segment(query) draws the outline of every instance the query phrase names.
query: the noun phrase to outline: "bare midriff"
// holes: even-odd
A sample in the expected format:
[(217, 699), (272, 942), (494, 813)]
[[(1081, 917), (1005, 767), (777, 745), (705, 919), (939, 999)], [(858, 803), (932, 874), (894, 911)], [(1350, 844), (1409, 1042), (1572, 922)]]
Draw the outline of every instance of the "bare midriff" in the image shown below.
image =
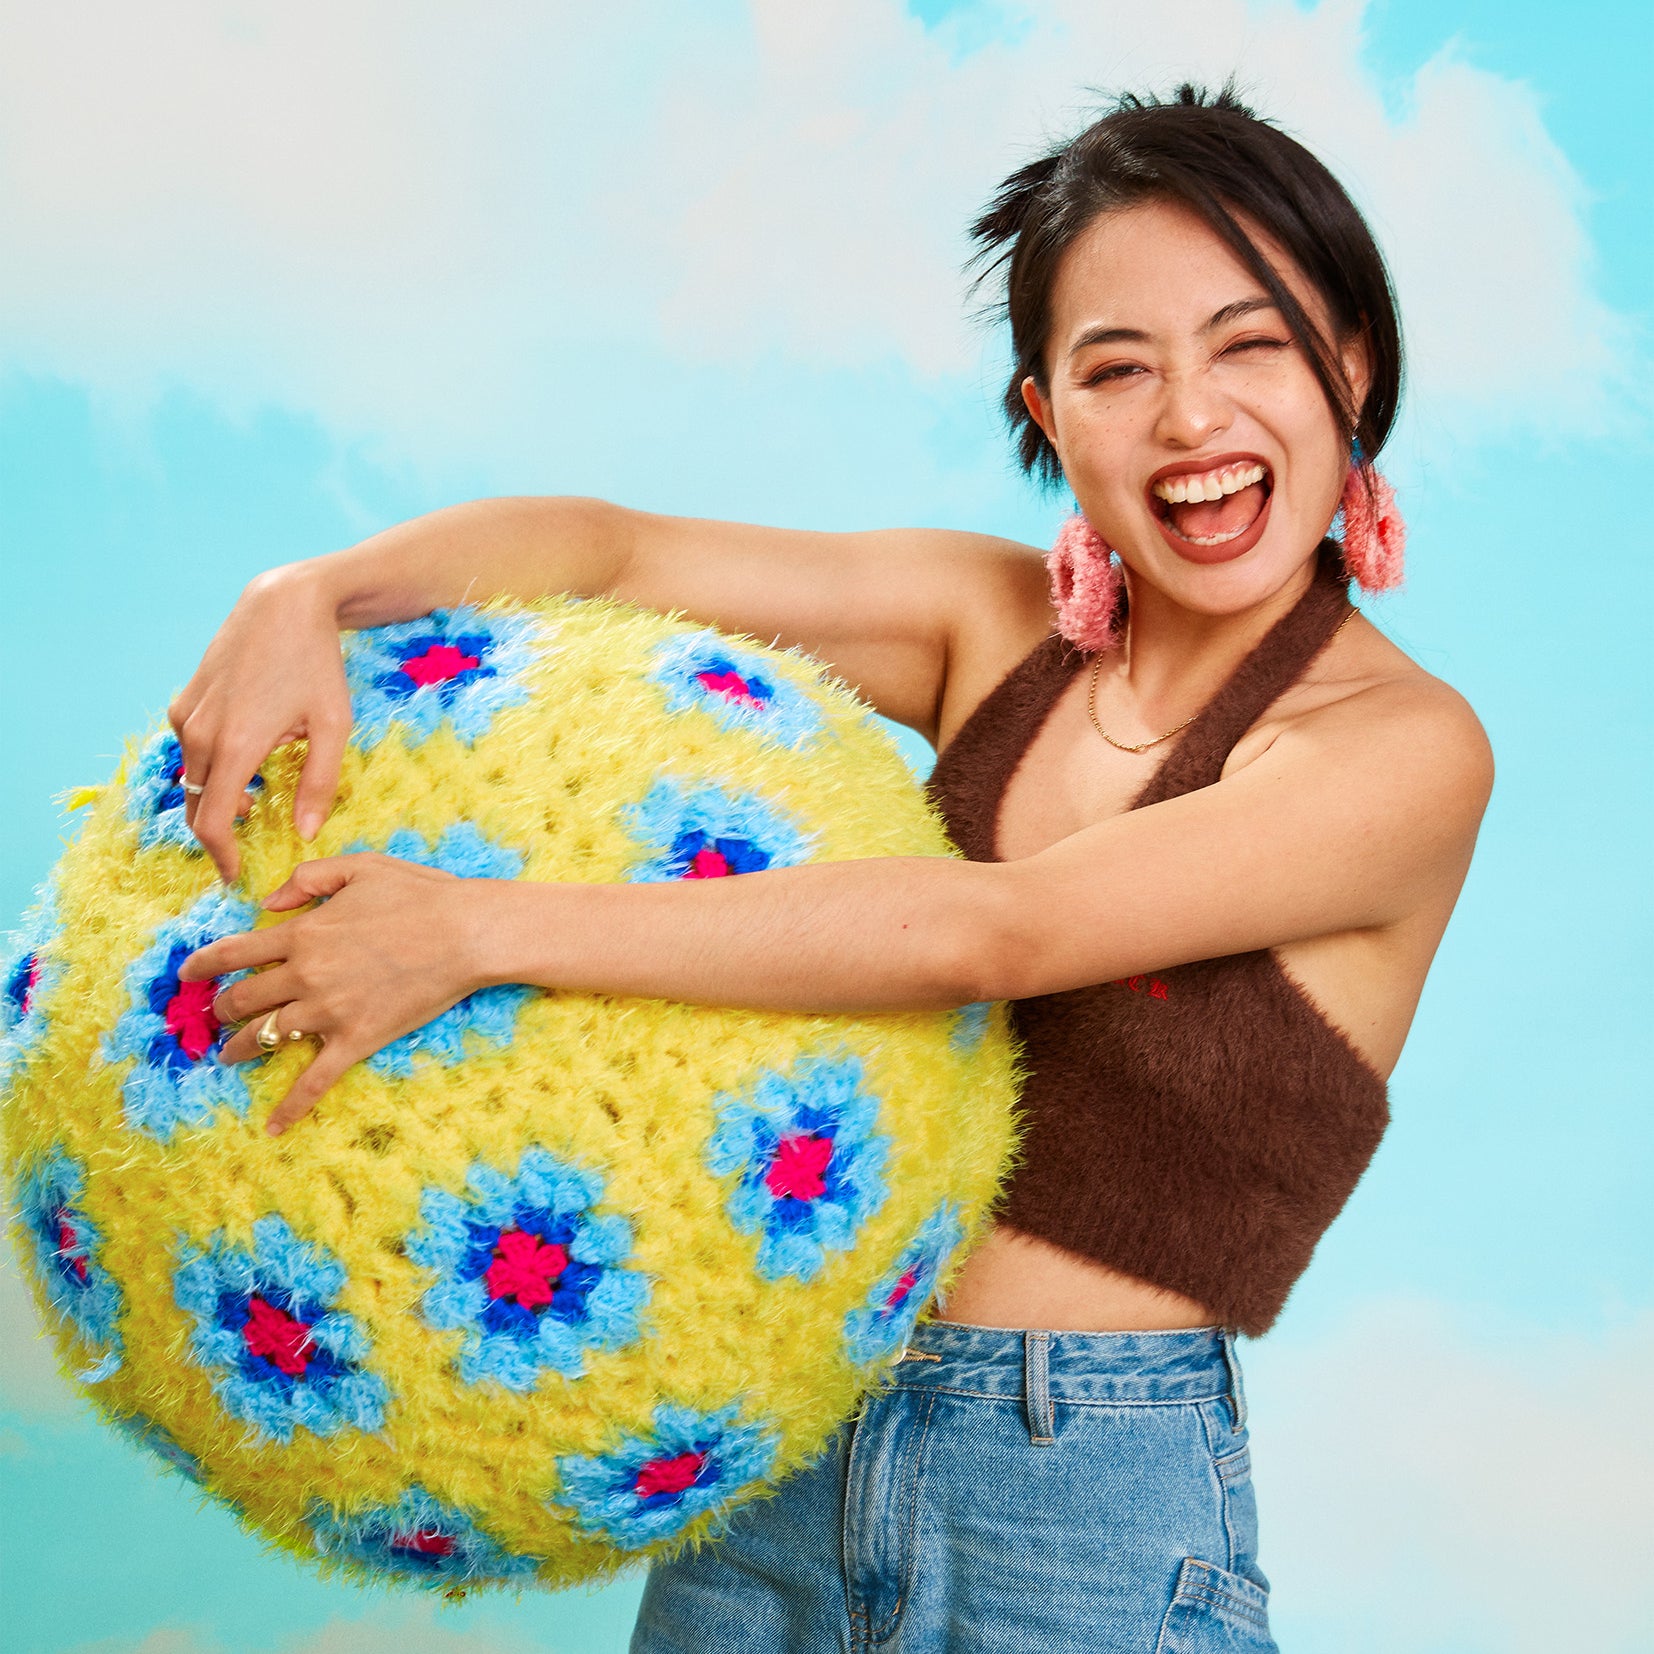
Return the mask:
[(964, 1262), (944, 1301), (938, 1303), (933, 1319), (990, 1327), (1103, 1332), (1163, 1330), (1212, 1326), (1217, 1318), (1195, 1301), (1117, 1271), (1000, 1223), (992, 1228)]

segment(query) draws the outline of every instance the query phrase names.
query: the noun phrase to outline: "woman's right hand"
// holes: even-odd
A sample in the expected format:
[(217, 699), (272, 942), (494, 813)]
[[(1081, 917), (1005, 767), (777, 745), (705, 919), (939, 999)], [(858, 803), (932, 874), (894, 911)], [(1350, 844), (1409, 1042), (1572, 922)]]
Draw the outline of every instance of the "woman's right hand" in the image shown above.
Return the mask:
[(227, 884), (240, 870), (234, 823), (248, 805), (247, 786), (272, 749), (302, 738), (309, 744), (294, 802), (295, 825), (302, 839), (314, 839), (333, 804), (352, 717), (340, 646), (337, 604), (313, 564), (300, 562), (260, 574), (247, 587), (212, 640), (196, 672), (168, 707), (168, 716), (183, 749), (183, 778), (205, 790), (186, 796), (186, 821)]

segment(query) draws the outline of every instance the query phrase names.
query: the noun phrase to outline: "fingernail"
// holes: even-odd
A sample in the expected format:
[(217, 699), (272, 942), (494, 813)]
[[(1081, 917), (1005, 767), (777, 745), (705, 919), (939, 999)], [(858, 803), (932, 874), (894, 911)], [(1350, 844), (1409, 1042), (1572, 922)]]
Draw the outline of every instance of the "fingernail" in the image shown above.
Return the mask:
[(320, 829), (321, 823), (319, 812), (308, 808), (299, 814), (296, 824), (299, 836), (307, 842), (314, 839)]

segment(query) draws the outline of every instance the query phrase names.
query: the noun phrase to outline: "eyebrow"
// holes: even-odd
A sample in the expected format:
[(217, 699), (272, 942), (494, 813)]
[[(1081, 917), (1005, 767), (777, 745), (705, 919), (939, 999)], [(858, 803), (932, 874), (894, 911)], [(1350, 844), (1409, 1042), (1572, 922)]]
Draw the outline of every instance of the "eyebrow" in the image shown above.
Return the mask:
[[(1144, 331), (1130, 328), (1098, 326), (1085, 330), (1074, 342), (1067, 353), (1070, 357), (1084, 349), (1100, 344), (1149, 342), (1152, 336)], [(1201, 332), (1208, 332), (1229, 324), (1257, 311), (1278, 309), (1275, 301), (1262, 294), (1230, 303), (1216, 311), (1201, 328)]]

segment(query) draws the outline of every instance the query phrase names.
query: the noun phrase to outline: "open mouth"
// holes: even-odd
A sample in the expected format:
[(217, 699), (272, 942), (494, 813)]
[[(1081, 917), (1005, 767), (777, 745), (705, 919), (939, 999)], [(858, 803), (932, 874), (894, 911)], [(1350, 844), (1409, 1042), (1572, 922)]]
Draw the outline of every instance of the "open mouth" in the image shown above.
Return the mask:
[(1197, 554), (1218, 552), (1232, 545), (1241, 550), (1237, 543), (1260, 527), (1272, 490), (1272, 475), (1261, 461), (1247, 459), (1228, 463), (1221, 462), (1204, 471), (1185, 471), (1153, 479), (1148, 490), (1151, 508), (1170, 538)]

